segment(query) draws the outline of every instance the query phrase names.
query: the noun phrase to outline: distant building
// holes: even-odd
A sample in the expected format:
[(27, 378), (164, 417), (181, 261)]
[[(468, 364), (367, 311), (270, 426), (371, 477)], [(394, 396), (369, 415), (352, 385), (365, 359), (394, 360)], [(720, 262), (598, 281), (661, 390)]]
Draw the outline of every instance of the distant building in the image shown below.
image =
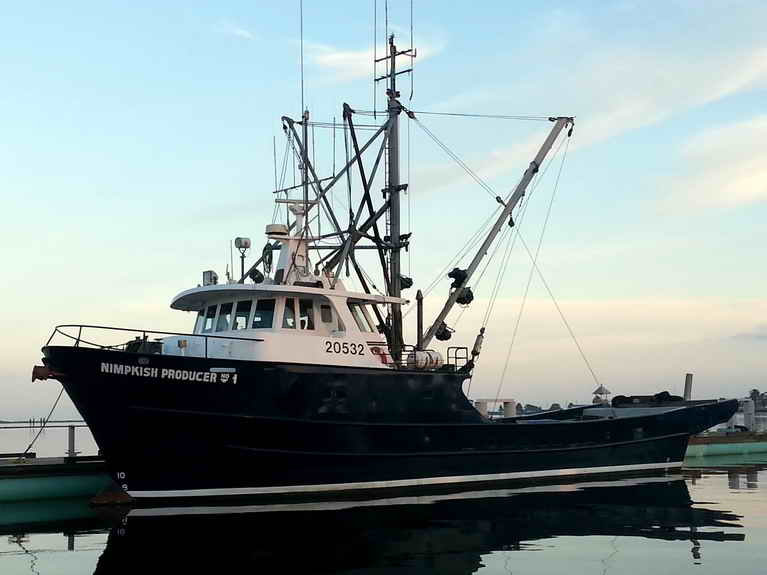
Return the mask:
[(611, 393), (609, 389), (600, 384), (593, 392), (594, 398), (593, 396), (592, 403), (595, 404), (609, 404), (610, 402), (609, 397)]

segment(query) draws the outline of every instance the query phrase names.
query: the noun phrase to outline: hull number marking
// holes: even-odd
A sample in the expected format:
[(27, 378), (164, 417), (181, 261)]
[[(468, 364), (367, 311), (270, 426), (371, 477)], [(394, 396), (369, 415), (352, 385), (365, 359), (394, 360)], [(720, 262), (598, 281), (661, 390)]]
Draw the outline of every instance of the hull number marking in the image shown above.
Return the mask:
[(333, 341), (324, 341), (326, 353), (353, 355), (364, 355), (365, 346), (362, 344)]

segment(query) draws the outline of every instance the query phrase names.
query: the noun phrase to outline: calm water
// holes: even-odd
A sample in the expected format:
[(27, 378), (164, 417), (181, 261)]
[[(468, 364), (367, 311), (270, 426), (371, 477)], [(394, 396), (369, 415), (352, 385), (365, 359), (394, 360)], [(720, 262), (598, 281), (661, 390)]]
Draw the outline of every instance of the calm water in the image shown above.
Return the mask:
[(700, 460), (679, 477), (638, 479), (529, 489), (507, 489), (419, 498), (401, 497), (363, 506), (334, 502), (281, 505), (250, 504), (226, 508), (191, 508), (132, 510), (128, 516), (99, 516), (82, 501), (0, 505), (0, 574), (40, 573), (44, 575), (132, 573), (253, 573), (260, 572), (406, 574), (515, 573), (519, 574), (604, 573), (658, 574), (711, 573), (764, 574), (767, 570), (767, 456)]

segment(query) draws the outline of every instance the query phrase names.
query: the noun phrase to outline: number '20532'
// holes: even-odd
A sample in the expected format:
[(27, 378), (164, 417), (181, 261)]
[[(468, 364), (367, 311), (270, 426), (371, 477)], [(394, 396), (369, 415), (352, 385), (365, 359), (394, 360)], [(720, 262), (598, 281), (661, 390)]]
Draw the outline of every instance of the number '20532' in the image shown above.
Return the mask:
[(363, 355), (365, 347), (363, 344), (333, 341), (325, 341), (325, 352), (328, 353), (354, 355)]

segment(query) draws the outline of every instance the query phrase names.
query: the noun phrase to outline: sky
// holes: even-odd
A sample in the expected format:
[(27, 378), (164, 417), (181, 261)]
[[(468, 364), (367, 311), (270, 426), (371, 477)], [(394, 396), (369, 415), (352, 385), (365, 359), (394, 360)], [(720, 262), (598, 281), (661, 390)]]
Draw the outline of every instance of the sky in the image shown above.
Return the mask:
[[(544, 286), (518, 242), (511, 253), (471, 389), (472, 397), (509, 397), (538, 405), (588, 401), (598, 381), (618, 394), (682, 392), (685, 372), (695, 373), (695, 397), (743, 396), (752, 388), (767, 388), (767, 277), (764, 252), (767, 240), (767, 35), (767, 3), (738, 1), (467, 3), (414, 0), (412, 27), (417, 56), (412, 77), (399, 76), (403, 103), (412, 110), (501, 115), (575, 116), (574, 135), (530, 193), (520, 235), (534, 251), (551, 205), (537, 264), (593, 371), (592, 376)], [(215, 269), (223, 279), (233, 236), (250, 236), (257, 247), (273, 214), (274, 146), (281, 161), (284, 144), (279, 117), (301, 115), (299, 2), (28, 2), (0, 2), (0, 255), (4, 264), (0, 282), (6, 328), (0, 348), (0, 419), (44, 416), (59, 390), (56, 382), (30, 384), (29, 374), (55, 324), (80, 323), (188, 331), (194, 318), (168, 308), (173, 295), (199, 283), (202, 270)], [(497, 204), (410, 121), (402, 120), (402, 173), (410, 188), (403, 202), (407, 230), (414, 232), (404, 266), (418, 288), (428, 287)], [(304, 100), (314, 120), (339, 121), (344, 101), (360, 111), (373, 109), (372, 55), (382, 50), (385, 32), (384, 2), (307, 2), (303, 8)], [(511, 191), (545, 136), (549, 123), (415, 115), (501, 196)], [(456, 310), (447, 323), (457, 328), (452, 343), (470, 345), (483, 322), (498, 267), (496, 259), (484, 279), (473, 286), (477, 300), (466, 310)], [(390, 0), (388, 28), (402, 48), (411, 45), (410, 2)], [(331, 132), (317, 129), (313, 136), (320, 173), (330, 174), (334, 161)], [(435, 314), (448, 292), (449, 280), (442, 278), (426, 300), (427, 319)], [(65, 400), (56, 415), (71, 416), (74, 408)], [(334, 163), (344, 159), (339, 135)], [(343, 190), (333, 200), (343, 206)]]

